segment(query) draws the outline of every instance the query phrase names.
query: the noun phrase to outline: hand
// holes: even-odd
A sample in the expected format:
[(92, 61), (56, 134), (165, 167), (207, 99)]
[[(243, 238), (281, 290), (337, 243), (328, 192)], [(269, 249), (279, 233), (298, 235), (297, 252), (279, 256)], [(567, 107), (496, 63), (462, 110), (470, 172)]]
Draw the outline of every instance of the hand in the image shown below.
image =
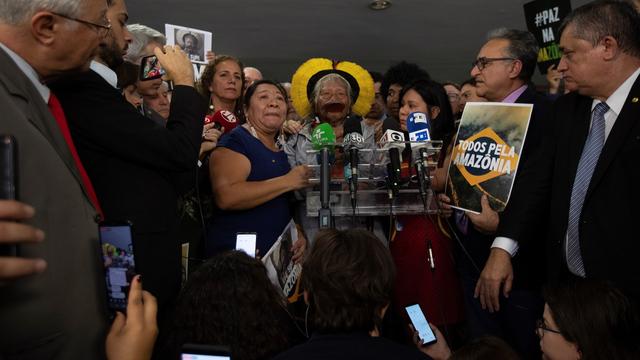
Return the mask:
[(420, 351), (424, 353), (430, 357), (436, 360), (444, 359), (448, 359), (451, 355), (451, 351), (444, 337), (437, 327), (433, 324), (429, 324), (436, 338), (436, 342), (432, 344), (428, 345), (423, 345), (418, 333), (411, 324), (409, 327), (413, 334), (413, 341)]
[(194, 86), (194, 76), (193, 67), (187, 55), (177, 46), (166, 45), (164, 48), (164, 52), (159, 48), (155, 48), (154, 52), (158, 59), (160, 64), (165, 71), (168, 77), (173, 81), (174, 85)]
[(214, 59), (215, 61), (216, 54), (212, 51), (207, 51), (205, 55), (205, 58), (208, 63), (213, 61)]
[(303, 126), (301, 123), (295, 120), (286, 120), (283, 125), (283, 130), (285, 133), (290, 135), (299, 133)]
[(483, 195), (481, 199), (481, 205), (482, 209), (480, 214), (470, 213), (472, 212), (466, 212), (466, 214), (476, 229), (480, 232), (484, 234), (491, 234), (495, 233), (498, 227), (499, 223), (499, 217), (498, 213), (491, 208), (487, 196)]
[(556, 71), (557, 65), (553, 65), (549, 66), (547, 70), (546, 78), (549, 85), (549, 93), (552, 94), (557, 94), (559, 90), (560, 82), (562, 78), (562, 74), (557, 70)]
[(304, 253), (306, 249), (307, 242), (306, 238), (300, 229), (296, 224), (298, 235), (298, 239), (292, 246), (291, 250), (293, 253), (292, 259), (295, 264), (300, 263), (304, 257)]
[[(43, 231), (28, 225), (15, 222), (14, 221), (26, 220), (32, 218), (36, 211), (31, 206), (12, 200), (0, 200), (0, 245), (18, 244), (27, 243), (35, 243), (43, 241), (45, 236)], [(0, 281), (13, 280), (22, 277), (43, 272), (46, 268), (47, 264), (44, 259), (31, 259), (16, 257), (0, 257)]]
[(217, 142), (220, 137), (224, 132), (224, 126), (221, 130), (214, 129), (215, 123), (210, 123), (205, 125), (204, 124), (203, 133), (203, 140), (201, 144), (200, 151), (200, 159), (203, 160), (204, 156), (213, 150), (217, 146)]
[(503, 294), (507, 299), (511, 290), (514, 277), (510, 254), (499, 248), (492, 248), (488, 259), (476, 285), (474, 297), (479, 298), (483, 309), (488, 309), (492, 313), (500, 310), (500, 289), (503, 285)]
[(143, 290), (140, 276), (138, 274), (133, 280), (129, 292), (129, 298), (127, 308), (127, 315), (118, 312), (109, 332), (106, 339), (106, 349), (107, 359), (112, 360), (146, 360), (150, 359), (154, 345), (158, 332), (156, 317), (157, 311), (157, 303), (155, 297), (148, 292)]
[(309, 186), (309, 179), (312, 174), (312, 170), (306, 165), (298, 165), (292, 169), (286, 176), (290, 179), (292, 190), (297, 190), (302, 189)]
[(437, 199), (440, 211), (440, 215), (447, 218), (451, 217), (453, 213), (453, 208), (450, 206), (451, 202), (450, 198), (444, 194), (438, 194), (438, 195)]

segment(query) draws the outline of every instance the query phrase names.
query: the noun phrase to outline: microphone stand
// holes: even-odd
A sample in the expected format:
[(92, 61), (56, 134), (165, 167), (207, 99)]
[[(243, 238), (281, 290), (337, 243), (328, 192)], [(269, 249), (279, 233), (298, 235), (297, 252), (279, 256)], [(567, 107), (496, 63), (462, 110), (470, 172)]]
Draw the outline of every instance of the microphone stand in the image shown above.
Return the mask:
[(330, 176), (329, 159), (329, 152), (328, 148), (324, 147), (320, 150), (321, 157), (320, 178), (320, 189), (321, 209), (319, 209), (319, 228), (322, 229), (330, 228), (332, 225), (332, 218), (330, 206), (330, 197), (329, 180)]

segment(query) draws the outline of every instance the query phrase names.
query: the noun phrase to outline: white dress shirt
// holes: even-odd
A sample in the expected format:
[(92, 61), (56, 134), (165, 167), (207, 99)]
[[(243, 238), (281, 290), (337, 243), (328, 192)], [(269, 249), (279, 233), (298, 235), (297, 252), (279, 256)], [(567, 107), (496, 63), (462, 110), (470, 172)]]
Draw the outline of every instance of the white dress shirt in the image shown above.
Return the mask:
[[(605, 113), (605, 144), (619, 114), (620, 114), (633, 85), (640, 74), (640, 68), (639, 68), (624, 81), (612, 94), (605, 102), (609, 106), (609, 110)], [(492, 248), (499, 248), (508, 252), (512, 257), (516, 255), (519, 247), (516, 240), (505, 237), (496, 237), (492, 244)], [(602, 101), (594, 99), (592, 105), (592, 112), (595, 106)]]

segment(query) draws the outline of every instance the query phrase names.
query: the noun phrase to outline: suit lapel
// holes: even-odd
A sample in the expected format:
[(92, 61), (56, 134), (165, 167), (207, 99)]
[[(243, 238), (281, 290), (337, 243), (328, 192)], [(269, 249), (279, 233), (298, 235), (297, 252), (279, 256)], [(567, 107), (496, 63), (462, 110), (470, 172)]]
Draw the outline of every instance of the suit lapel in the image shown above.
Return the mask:
[(620, 113), (617, 118), (605, 143), (595, 169), (586, 195), (587, 198), (604, 175), (607, 169), (620, 150), (626, 143), (626, 139), (630, 136), (632, 129), (637, 123), (640, 116), (640, 88), (640, 77), (634, 84), (630, 92)]
[(7, 78), (6, 84), (8, 92), (13, 96), (20, 97), (26, 101), (28, 110), (25, 115), (31, 124), (47, 139), (66, 166), (76, 179), (82, 188), (86, 196), (87, 192), (82, 181), (68, 146), (62, 135), (55, 119), (42, 99), (42, 97), (32, 83), (10, 57), (0, 48), (0, 67), (8, 70), (1, 73)]

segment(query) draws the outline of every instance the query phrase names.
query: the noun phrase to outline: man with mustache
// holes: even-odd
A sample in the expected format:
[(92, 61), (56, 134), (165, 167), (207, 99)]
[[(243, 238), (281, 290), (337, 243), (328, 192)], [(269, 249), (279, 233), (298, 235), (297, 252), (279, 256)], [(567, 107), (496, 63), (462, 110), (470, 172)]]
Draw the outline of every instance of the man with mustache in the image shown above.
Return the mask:
[[(106, 13), (113, 27), (91, 66), (91, 71), (61, 81), (54, 86), (68, 115), (72, 135), (77, 144), (80, 157), (86, 165), (87, 171), (93, 182), (106, 219), (112, 221), (129, 221), (133, 222), (135, 254), (137, 269), (144, 279), (145, 288), (158, 298), (160, 320), (180, 290), (180, 237), (178, 233), (177, 196), (190, 187), (195, 180), (194, 176), (202, 133), (202, 120), (205, 116), (206, 104), (194, 88), (194, 75), (188, 56), (177, 47), (155, 48), (155, 54), (175, 86), (170, 114), (165, 128), (142, 115), (126, 101), (116, 87), (117, 79), (114, 69), (122, 62), (131, 38), (126, 26), (128, 15), (124, 0), (114, 0)], [(177, 177), (186, 173), (188, 178), (181, 181)]]

